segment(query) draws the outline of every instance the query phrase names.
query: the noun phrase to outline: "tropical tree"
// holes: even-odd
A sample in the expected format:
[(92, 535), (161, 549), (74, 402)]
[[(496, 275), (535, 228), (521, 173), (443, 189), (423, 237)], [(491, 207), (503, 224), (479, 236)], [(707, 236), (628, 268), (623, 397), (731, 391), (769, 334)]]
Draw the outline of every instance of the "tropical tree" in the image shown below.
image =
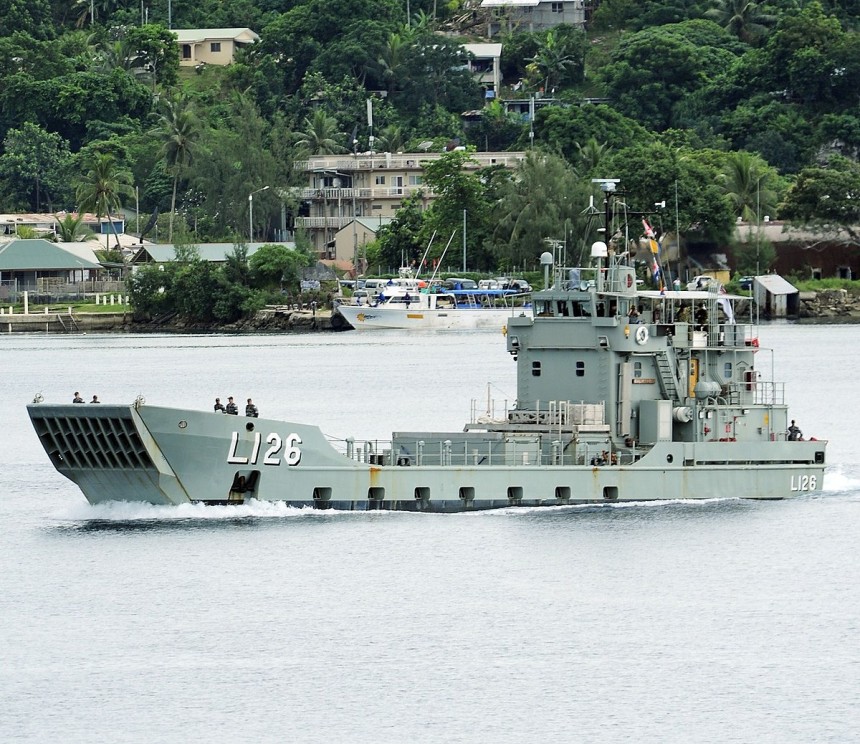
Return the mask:
[(739, 42), (712, 22), (702, 19), (646, 29), (637, 33), (623, 36), (612, 56), (611, 61), (600, 70), (615, 109), (652, 129), (661, 131), (676, 125), (676, 107), (690, 95), (731, 66), (739, 52)]
[(752, 0), (713, 0), (713, 6), (704, 13), (705, 17), (716, 22), (735, 36), (747, 43), (753, 43), (765, 35), (770, 27), (777, 22), (776, 16), (764, 12), (761, 8), (761, 4)]
[(779, 217), (801, 223), (811, 229), (815, 229), (834, 240), (841, 231), (847, 234), (854, 243), (860, 240), (860, 184), (860, 164), (842, 157), (834, 156), (825, 165), (804, 168), (798, 175), (779, 210)]
[(496, 226), (493, 235), (495, 246), (499, 253), (511, 266), (535, 263), (546, 247), (546, 239), (563, 240), (570, 234), (584, 236), (587, 226), (582, 214), (588, 203), (591, 187), (587, 180), (579, 178), (571, 167), (560, 156), (531, 151), (516, 169), (512, 179), (502, 187), (502, 194), (493, 211)]
[(46, 131), (36, 124), (24, 121), (18, 129), (9, 129), (3, 144), (4, 152), (0, 159), (0, 176), (6, 183), (9, 190), (20, 196), (20, 202), (41, 212), (43, 195), (48, 203), (49, 209), (53, 209), (53, 202), (59, 196), (62, 200), (66, 195), (67, 170), (71, 159), (68, 142), (58, 134)]
[(583, 145), (576, 141), (576, 155), (573, 164), (574, 169), (580, 176), (587, 177), (597, 176), (601, 162), (613, 149), (605, 142), (600, 142), (594, 137), (589, 137)]
[(548, 95), (552, 92), (557, 84), (567, 78), (571, 78), (577, 82), (581, 81), (584, 70), (585, 44), (585, 34), (580, 32), (577, 36), (563, 35), (555, 29), (551, 29), (547, 34), (534, 56), (530, 58), (530, 63), (526, 69), (534, 71), (543, 82), (543, 89)]
[(733, 214), (748, 223), (759, 222), (763, 214), (774, 214), (777, 202), (777, 195), (772, 186), (776, 176), (775, 171), (761, 158), (744, 151), (728, 153), (724, 170), (720, 179), (725, 195), (731, 206)]
[[(121, 207), (123, 197), (132, 196), (131, 175), (127, 170), (119, 166), (111, 154), (97, 154), (90, 163), (88, 171), (79, 183), (76, 192), (79, 211), (91, 211), (99, 218), (106, 216), (112, 228), (118, 250), (120, 245), (115, 223), (110, 215)], [(109, 237), (106, 237), (106, 247), (109, 248)]]
[(92, 234), (90, 230), (83, 225), (84, 214), (80, 213), (76, 214), (68, 213), (63, 216), (55, 215), (56, 219), (56, 231), (57, 237), (60, 242), (81, 242), (89, 238)]
[(523, 131), (524, 125), (522, 119), (515, 114), (507, 111), (502, 103), (498, 100), (493, 100), (481, 109), (479, 121), (469, 127), (466, 133), (469, 139), (479, 150), (494, 151), (506, 150), (512, 146)]
[(473, 257), (479, 257), (478, 249), (482, 248), (484, 240), (488, 237), (489, 209), (481, 177), (472, 170), (477, 164), (467, 151), (450, 151), (436, 159), (423, 162), (425, 186), (437, 196), (426, 212), (428, 230), (436, 230), (441, 239), (433, 246), (432, 257), (438, 257), (452, 232), (461, 230), (465, 214), (467, 222), (467, 243)]
[(393, 93), (397, 87), (400, 77), (405, 73), (412, 46), (412, 34), (403, 35), (394, 32), (389, 34), (377, 62), (380, 69), (380, 75), (386, 86), (389, 96)]
[(406, 146), (405, 134), (402, 126), (398, 124), (388, 124), (382, 130), (377, 140), (377, 150), (395, 153), (404, 151)]
[(263, 289), (282, 289), (286, 286), (296, 286), (300, 278), (301, 269), (311, 266), (315, 259), (306, 251), (298, 248), (290, 249), (280, 245), (269, 244), (261, 246), (251, 257), (249, 262), (255, 285)]
[(175, 99), (165, 98), (161, 109), (159, 125), (156, 132), (162, 142), (161, 155), (165, 159), (168, 172), (173, 176), (173, 182), (168, 242), (173, 242), (173, 228), (178, 185), (182, 176), (191, 164), (200, 134), (194, 109), (189, 99), (180, 97)]
[(346, 152), (345, 148), (337, 141), (344, 135), (338, 129), (336, 120), (321, 109), (316, 109), (311, 117), (305, 117), (303, 121), (303, 129), (294, 133), (293, 142), (299, 155), (303, 157), (315, 155), (325, 155)]

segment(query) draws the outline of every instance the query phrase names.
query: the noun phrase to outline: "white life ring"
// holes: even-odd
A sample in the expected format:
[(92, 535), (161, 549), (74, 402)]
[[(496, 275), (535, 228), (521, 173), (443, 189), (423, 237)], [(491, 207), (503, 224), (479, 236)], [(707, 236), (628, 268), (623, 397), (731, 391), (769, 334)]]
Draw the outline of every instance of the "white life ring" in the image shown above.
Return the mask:
[(635, 339), (636, 343), (640, 345), (644, 345), (648, 340), (649, 336), (649, 332), (647, 326), (643, 325), (639, 325), (635, 332)]

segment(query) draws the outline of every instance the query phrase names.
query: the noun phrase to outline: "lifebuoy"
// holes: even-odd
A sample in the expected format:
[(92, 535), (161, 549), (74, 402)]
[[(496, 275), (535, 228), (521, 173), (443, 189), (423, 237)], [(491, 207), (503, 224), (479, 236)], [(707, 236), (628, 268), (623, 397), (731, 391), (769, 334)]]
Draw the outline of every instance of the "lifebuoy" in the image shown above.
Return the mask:
[(635, 332), (635, 339), (636, 343), (640, 345), (644, 345), (648, 341), (649, 335), (648, 327), (644, 325), (639, 325)]

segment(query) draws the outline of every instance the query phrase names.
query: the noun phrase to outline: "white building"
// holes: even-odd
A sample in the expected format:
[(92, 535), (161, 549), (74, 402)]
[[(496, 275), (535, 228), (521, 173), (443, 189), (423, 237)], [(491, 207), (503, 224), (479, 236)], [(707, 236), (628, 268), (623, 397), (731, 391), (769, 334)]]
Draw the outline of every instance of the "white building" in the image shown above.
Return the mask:
[(492, 10), (492, 18), (488, 25), (487, 35), (491, 38), (499, 34), (520, 31), (540, 31), (562, 24), (584, 27), (586, 19), (586, 0), (483, 0), (480, 7)]

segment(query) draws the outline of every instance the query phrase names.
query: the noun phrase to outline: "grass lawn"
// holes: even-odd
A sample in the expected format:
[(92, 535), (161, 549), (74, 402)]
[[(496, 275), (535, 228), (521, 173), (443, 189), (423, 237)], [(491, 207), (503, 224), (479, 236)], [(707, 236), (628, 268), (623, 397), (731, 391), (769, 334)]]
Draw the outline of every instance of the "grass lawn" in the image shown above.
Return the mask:
[[(130, 312), (131, 308), (130, 305), (123, 304), (107, 305), (91, 303), (53, 303), (49, 305), (29, 303), (29, 314), (44, 314), (46, 306), (51, 313), (68, 313), (68, 308), (71, 307), (73, 313), (107, 313)], [(14, 309), (14, 314), (23, 314), (24, 308), (22, 304), (13, 305)], [(1, 305), (5, 309), (9, 305)]]

